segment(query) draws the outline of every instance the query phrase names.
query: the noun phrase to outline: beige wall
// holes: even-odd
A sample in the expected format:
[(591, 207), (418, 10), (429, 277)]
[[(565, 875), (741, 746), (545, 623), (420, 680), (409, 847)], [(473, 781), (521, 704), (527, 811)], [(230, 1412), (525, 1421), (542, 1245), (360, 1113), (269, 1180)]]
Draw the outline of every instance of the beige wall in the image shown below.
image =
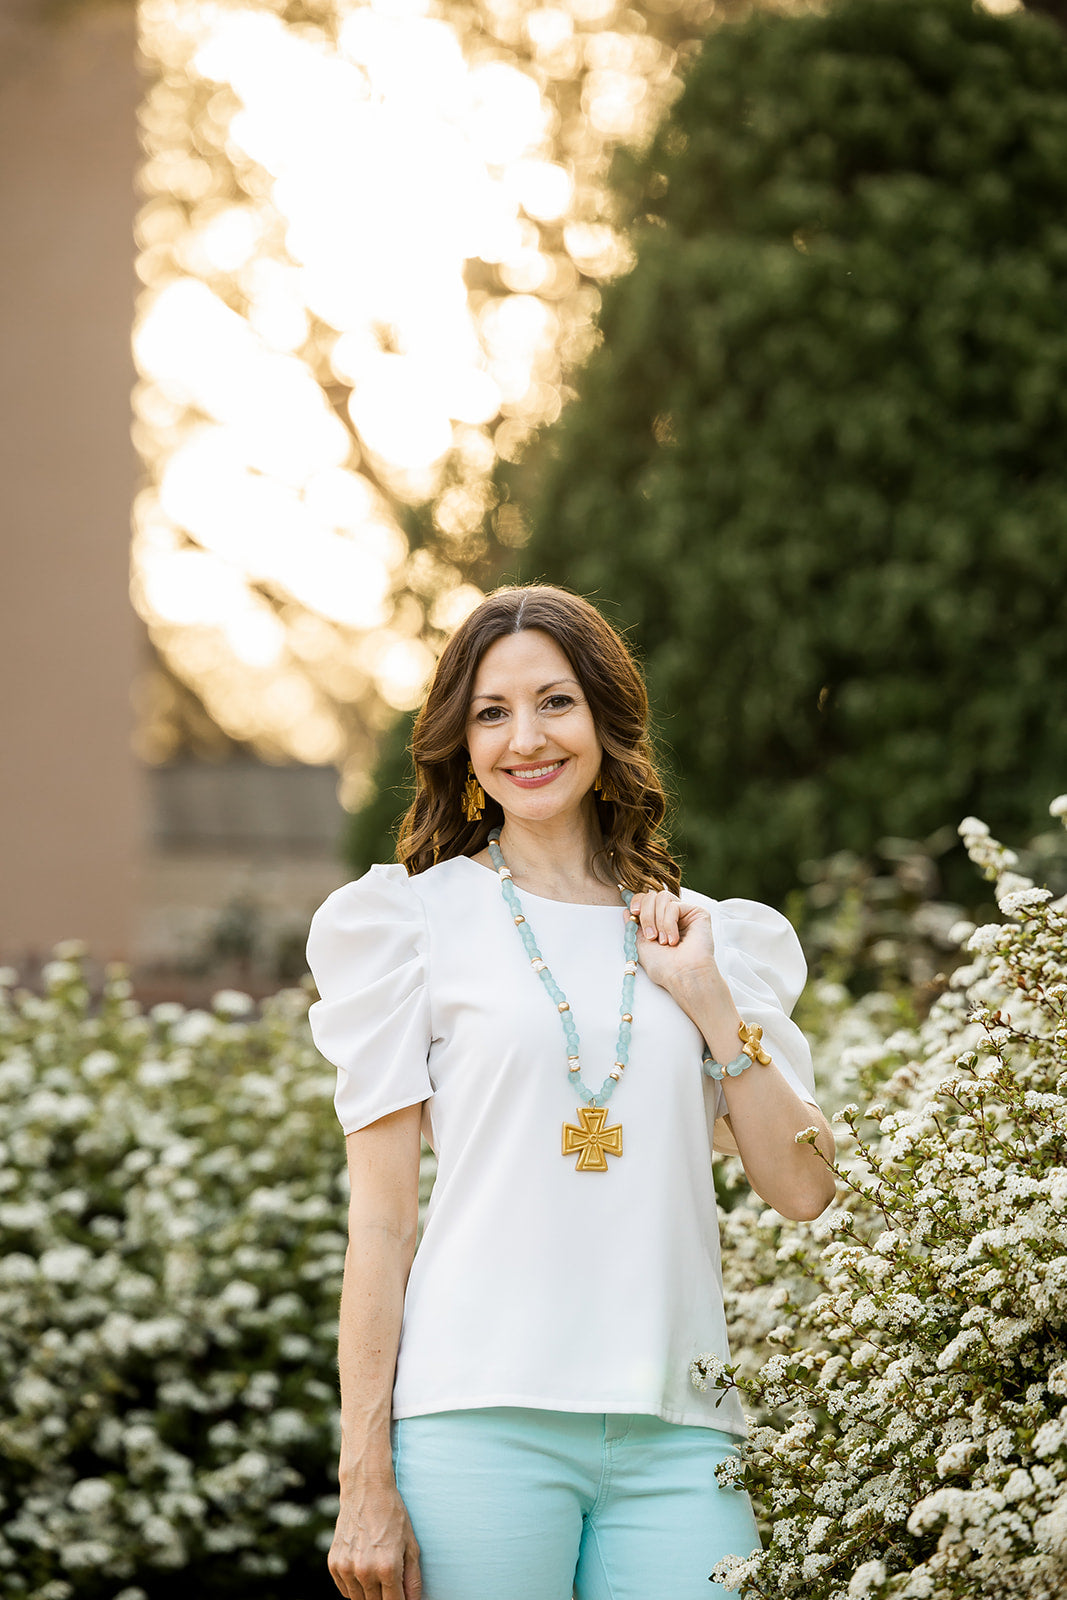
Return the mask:
[(133, 4), (33, 22), (44, 6), (7, 10), (0, 45), (0, 362), (4, 414), (0, 432), (0, 961), (44, 954), (57, 939), (83, 937), (100, 960), (130, 957), (142, 828), (141, 775), (131, 750), (131, 685), (136, 670), (140, 631), (128, 600), (129, 508), (138, 473), (129, 437), (130, 329), (134, 291), (132, 233), (138, 85)]

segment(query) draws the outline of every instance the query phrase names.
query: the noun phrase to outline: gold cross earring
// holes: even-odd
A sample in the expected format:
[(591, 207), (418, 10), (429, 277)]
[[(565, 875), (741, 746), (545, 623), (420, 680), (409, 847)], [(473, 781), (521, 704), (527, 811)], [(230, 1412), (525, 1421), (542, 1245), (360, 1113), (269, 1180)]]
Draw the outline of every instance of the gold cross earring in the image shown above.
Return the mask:
[(475, 775), (472, 763), (468, 760), (468, 773), (464, 787), (462, 800), (466, 821), (471, 822), (481, 820), (486, 801), (484, 792)]
[(617, 803), (617, 796), (609, 784), (604, 781), (602, 771), (599, 769), (594, 784), (594, 791), (600, 794), (601, 798), (605, 801), (611, 803)]

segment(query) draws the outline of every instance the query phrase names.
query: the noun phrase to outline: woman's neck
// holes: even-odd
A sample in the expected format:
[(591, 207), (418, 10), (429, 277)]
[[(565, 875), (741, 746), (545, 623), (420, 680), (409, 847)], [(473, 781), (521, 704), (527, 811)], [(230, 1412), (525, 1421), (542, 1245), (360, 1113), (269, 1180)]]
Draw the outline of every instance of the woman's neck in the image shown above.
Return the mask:
[(617, 885), (596, 856), (604, 847), (604, 841), (594, 812), (589, 815), (552, 819), (542, 824), (511, 818), (506, 820), (501, 832), (500, 847), (517, 887), (547, 898), (580, 902), (601, 899), (607, 905), (618, 895)]

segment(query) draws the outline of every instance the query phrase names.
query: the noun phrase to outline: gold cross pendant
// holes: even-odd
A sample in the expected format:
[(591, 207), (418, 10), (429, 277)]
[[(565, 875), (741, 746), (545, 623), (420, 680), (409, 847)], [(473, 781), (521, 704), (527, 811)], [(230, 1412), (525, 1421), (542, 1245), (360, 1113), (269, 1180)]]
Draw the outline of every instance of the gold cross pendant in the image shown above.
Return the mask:
[(604, 1128), (608, 1113), (606, 1107), (578, 1107), (577, 1114), (583, 1125), (563, 1124), (562, 1152), (565, 1156), (580, 1152), (575, 1171), (607, 1171), (606, 1152), (619, 1157), (622, 1153), (622, 1134), (621, 1123)]

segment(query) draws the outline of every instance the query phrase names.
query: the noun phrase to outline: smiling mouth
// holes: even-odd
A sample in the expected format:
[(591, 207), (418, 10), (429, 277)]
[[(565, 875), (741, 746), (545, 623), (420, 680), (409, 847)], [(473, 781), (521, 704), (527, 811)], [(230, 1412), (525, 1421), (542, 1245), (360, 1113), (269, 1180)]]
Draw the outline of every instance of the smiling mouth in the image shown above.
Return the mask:
[(510, 777), (517, 781), (522, 782), (540, 781), (554, 776), (565, 764), (565, 758), (554, 762), (534, 767), (504, 769)]

